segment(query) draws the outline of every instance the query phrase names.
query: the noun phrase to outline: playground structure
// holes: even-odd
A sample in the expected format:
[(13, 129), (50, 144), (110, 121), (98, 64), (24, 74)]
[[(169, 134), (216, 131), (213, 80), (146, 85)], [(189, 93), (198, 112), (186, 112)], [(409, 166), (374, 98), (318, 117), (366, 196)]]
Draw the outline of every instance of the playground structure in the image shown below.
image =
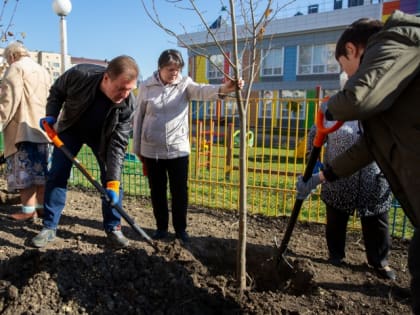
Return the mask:
[[(195, 162), (194, 170), (196, 175), (202, 167), (209, 171), (213, 168), (222, 168), (226, 179), (230, 179), (232, 171), (240, 169), (235, 162), (235, 148), (239, 148), (241, 132), (238, 125), (233, 122), (226, 123), (220, 128), (218, 120), (209, 119), (196, 121), (196, 127), (192, 137), (192, 142), (196, 149)], [(285, 128), (277, 128), (277, 132), (273, 132), (272, 126), (259, 126), (255, 127), (248, 127), (246, 134), (247, 158), (250, 162), (248, 168), (248, 172), (255, 173), (293, 176), (297, 171), (281, 171), (277, 169), (267, 169), (254, 166), (258, 160), (265, 159), (266, 156), (271, 155), (271, 151), (284, 148), (284, 156), (277, 156), (273, 160), (282, 160), (286, 159), (297, 160), (304, 160), (306, 155), (307, 146), (306, 141), (306, 130), (300, 130), (296, 133), (292, 134), (289, 127)], [(216, 166), (215, 160), (219, 160), (219, 165)], [(272, 131), (266, 134), (267, 129)]]
[[(234, 126), (233, 123), (228, 123), (227, 132), (216, 132), (214, 127), (215, 123), (212, 119), (207, 123), (209, 130), (205, 130), (206, 122), (200, 120), (197, 125), (195, 141), (196, 145), (195, 166), (195, 172), (197, 173), (201, 167), (205, 167), (209, 171), (212, 167), (212, 162), (213, 158), (223, 157), (225, 162), (223, 169), (227, 175), (232, 169), (233, 147), (239, 147), (240, 143), (239, 136), (240, 138), (240, 130), (234, 130)], [(215, 156), (213, 148), (215, 144), (219, 144), (221, 143), (225, 144), (226, 150), (226, 154), (223, 156)], [(253, 147), (254, 143), (254, 132), (250, 130), (246, 133), (247, 145), (249, 147)]]
[[(281, 99), (275, 98), (250, 100), (246, 137), (248, 168), (248, 172), (254, 173), (293, 176), (300, 170), (287, 168), (281, 170), (275, 167), (281, 167), (275, 163), (271, 163), (268, 169), (261, 166), (258, 160), (264, 160), (274, 150), (282, 149), (282, 155), (269, 159), (276, 160), (291, 160), (291, 164), (299, 161), (304, 162), (307, 152), (306, 133), (313, 124), (315, 113), (322, 95), (322, 88), (318, 85), (306, 99)], [(231, 178), (231, 172), (239, 168), (234, 162), (235, 147), (240, 147), (240, 131), (235, 107), (227, 114), (219, 100), (210, 110), (206, 110), (204, 105), (199, 111), (201, 115), (200, 120), (193, 120), (192, 124), (196, 125), (195, 135), (196, 149), (195, 173), (199, 172), (200, 168), (205, 167), (209, 171), (214, 165), (214, 145), (223, 145), (223, 150), (218, 150), (218, 155), (223, 154), (223, 167), (226, 179)], [(265, 117), (265, 113), (270, 113), (270, 117)]]
[[(214, 133), (214, 121), (209, 121), (210, 129), (205, 131), (205, 122), (199, 121), (197, 125), (197, 129), (196, 132), (197, 136), (195, 138), (196, 148), (195, 164), (195, 168), (196, 174), (200, 167), (205, 167), (209, 170), (211, 168), (212, 152), (212, 148)], [(203, 160), (204, 157), (204, 162)]]

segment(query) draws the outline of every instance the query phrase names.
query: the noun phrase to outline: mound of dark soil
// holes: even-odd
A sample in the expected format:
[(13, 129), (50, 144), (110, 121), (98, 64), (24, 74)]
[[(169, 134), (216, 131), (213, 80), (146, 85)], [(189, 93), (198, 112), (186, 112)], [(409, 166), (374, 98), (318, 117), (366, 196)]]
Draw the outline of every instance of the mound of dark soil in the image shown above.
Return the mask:
[[(323, 225), (298, 223), (293, 233), (287, 258), (292, 266), (291, 270), (276, 267), (276, 241), (280, 241), (288, 219), (249, 216), (248, 224), (247, 267), (249, 287), (242, 299), (238, 298), (237, 285), (235, 279), (238, 218), (234, 213), (213, 210), (190, 208), (189, 213), (188, 231), (191, 237), (191, 243), (184, 246), (171, 234), (168, 240), (157, 243), (158, 253), (125, 222), (123, 230), (131, 242), (129, 249), (115, 250), (108, 248), (102, 226), (102, 219), (98, 194), (73, 190), (69, 192), (67, 204), (60, 222), (57, 240), (44, 249), (34, 249), (29, 242), (42, 228), (41, 221), (19, 223), (8, 220), (7, 215), (19, 208), (4, 203), (14, 198), (0, 197), (3, 203), (0, 207), (0, 313), (5, 314), (374, 314), (410, 314), (409, 274), (406, 266), (408, 241), (394, 239), (390, 260), (398, 276), (395, 282), (379, 278), (366, 264), (363, 242), (359, 231), (351, 231), (348, 236), (346, 263), (339, 267), (328, 264)], [(151, 236), (155, 225), (149, 201), (127, 197), (123, 209)]]

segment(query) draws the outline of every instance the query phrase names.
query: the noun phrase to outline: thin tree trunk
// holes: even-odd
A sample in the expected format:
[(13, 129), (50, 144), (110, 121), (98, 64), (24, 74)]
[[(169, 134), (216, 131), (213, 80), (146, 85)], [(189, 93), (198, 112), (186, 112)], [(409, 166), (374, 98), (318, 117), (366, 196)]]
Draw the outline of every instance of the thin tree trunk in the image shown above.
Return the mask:
[[(239, 285), (239, 298), (242, 299), (244, 290), (246, 289), (246, 254), (247, 232), (247, 182), (246, 138), (247, 118), (247, 114), (246, 103), (243, 102), (241, 92), (236, 88), (236, 97), (240, 120), (240, 141), (239, 166), (240, 172), (239, 195), (239, 231), (237, 253), (237, 278)], [(237, 33), (235, 15), (235, 0), (230, 0), (230, 4), (232, 25), (232, 35), (233, 51), (235, 80), (239, 80), (241, 76), (239, 64), (239, 57), (237, 41)]]
[(247, 151), (246, 142), (246, 134), (247, 124), (246, 113), (241, 108), (240, 113), (240, 144), (239, 163), (240, 179), (239, 202), (239, 233), (237, 255), (237, 267), (239, 287), (239, 295), (241, 299), (246, 288), (246, 264), (247, 224), (247, 166), (246, 149)]

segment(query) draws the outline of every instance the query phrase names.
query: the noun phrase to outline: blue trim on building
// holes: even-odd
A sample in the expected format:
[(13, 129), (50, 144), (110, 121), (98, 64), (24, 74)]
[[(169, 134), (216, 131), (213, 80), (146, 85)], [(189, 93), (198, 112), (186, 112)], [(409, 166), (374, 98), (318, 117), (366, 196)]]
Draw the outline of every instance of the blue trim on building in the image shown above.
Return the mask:
[(297, 56), (297, 46), (289, 46), (284, 48), (284, 73), (283, 77), (284, 81), (296, 81), (296, 76)]

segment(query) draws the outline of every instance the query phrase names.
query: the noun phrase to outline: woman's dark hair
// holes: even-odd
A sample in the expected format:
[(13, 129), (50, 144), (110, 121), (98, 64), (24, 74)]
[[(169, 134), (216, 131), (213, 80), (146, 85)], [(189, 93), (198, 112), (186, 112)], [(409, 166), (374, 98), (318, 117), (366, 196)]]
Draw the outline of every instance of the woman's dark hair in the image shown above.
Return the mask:
[(184, 66), (184, 62), (181, 53), (177, 50), (173, 49), (169, 49), (162, 52), (158, 60), (158, 68), (161, 68), (170, 65), (174, 64), (178, 66), (181, 70)]
[(380, 31), (383, 27), (383, 23), (379, 20), (368, 18), (362, 18), (357, 20), (347, 27), (338, 40), (336, 45), (335, 56), (336, 60), (342, 56), (347, 56), (345, 45), (349, 42), (353, 44), (358, 48), (365, 48), (370, 37), (374, 34)]

